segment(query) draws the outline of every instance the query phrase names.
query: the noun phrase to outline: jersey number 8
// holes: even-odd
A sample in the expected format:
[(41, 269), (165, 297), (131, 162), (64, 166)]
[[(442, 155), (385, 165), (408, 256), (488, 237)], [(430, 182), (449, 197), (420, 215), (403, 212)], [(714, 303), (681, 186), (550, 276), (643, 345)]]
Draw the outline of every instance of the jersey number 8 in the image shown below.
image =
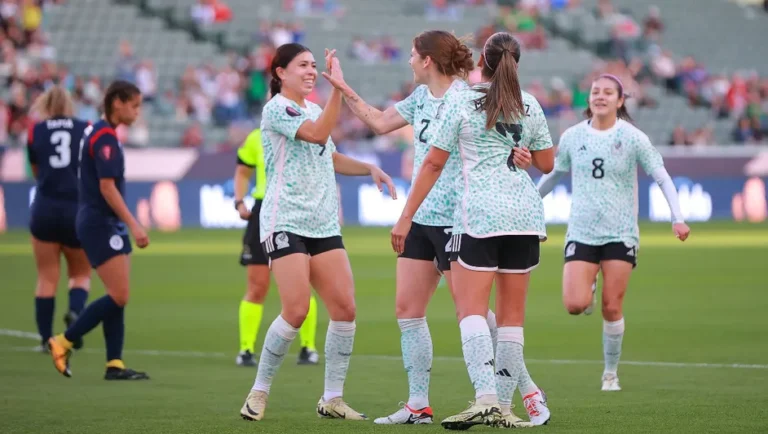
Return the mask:
[(600, 158), (595, 158), (592, 162), (593, 167), (592, 174), (593, 178), (596, 179), (601, 179), (605, 176), (604, 169), (603, 170), (604, 159)]

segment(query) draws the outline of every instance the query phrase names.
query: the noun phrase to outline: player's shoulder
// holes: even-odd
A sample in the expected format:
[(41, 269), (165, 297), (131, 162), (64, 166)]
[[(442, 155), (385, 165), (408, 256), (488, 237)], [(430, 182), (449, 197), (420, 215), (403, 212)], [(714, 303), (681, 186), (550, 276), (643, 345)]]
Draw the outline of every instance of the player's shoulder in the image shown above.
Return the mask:
[(561, 135), (561, 142), (575, 139), (583, 135), (587, 134), (589, 126), (588, 120), (584, 120), (580, 122), (565, 129), (565, 130)]
[(539, 102), (536, 97), (526, 91), (522, 90), (521, 92), (522, 96), (522, 101), (524, 105), (526, 112), (526, 117), (543, 117), (544, 115), (543, 110)]
[(90, 135), (90, 140), (91, 144), (104, 141), (117, 141), (117, 135), (115, 130), (108, 122), (104, 120), (100, 120), (93, 125), (92, 131)]
[[(277, 94), (270, 99), (264, 106), (262, 112), (262, 118), (268, 120), (282, 119), (290, 117), (298, 117), (302, 115), (303, 109), (295, 102), (279, 94)], [(307, 112), (309, 111), (311, 102), (307, 101)]]
[(638, 147), (650, 146), (652, 143), (649, 136), (632, 123), (624, 120), (618, 119), (618, 128), (621, 133), (622, 140), (629, 142), (630, 145)]

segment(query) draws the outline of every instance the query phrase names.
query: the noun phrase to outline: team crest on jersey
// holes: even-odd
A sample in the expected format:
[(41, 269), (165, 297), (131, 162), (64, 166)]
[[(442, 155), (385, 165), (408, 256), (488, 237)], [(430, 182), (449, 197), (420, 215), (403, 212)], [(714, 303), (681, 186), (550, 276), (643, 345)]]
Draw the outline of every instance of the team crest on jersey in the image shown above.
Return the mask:
[(612, 152), (614, 155), (618, 155), (621, 154), (623, 149), (621, 141), (617, 141), (613, 146), (612, 148)]
[(437, 120), (441, 117), (443, 109), (444, 109), (445, 103), (441, 103), (438, 107), (435, 115), (435, 119)]
[(107, 145), (107, 146), (102, 147), (101, 152), (102, 156), (104, 160), (110, 160), (112, 151), (110, 146)]
[(287, 248), (289, 245), (289, 240), (287, 235), (285, 232), (281, 232), (275, 236), (275, 241), (276, 249), (280, 249)]
[(286, 112), (289, 116), (294, 117), (302, 116), (301, 115), (301, 113), (293, 107), (287, 106), (286, 108)]
[(116, 234), (111, 236), (109, 240), (109, 244), (112, 249), (117, 251), (122, 250), (124, 246), (124, 242), (122, 237)]

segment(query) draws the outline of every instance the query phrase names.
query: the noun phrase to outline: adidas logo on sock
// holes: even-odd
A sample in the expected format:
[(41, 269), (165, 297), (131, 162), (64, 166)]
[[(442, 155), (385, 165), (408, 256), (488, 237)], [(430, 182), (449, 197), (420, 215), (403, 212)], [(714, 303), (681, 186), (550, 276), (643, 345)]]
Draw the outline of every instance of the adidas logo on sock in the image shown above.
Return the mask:
[(506, 377), (510, 377), (511, 379), (511, 375), (509, 372), (505, 367), (504, 369), (497, 371), (496, 374), (498, 376)]

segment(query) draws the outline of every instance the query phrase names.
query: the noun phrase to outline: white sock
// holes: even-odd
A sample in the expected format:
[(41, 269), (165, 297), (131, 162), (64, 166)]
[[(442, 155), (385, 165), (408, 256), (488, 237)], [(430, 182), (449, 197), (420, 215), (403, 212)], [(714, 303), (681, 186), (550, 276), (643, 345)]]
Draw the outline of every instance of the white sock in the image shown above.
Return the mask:
[(509, 414), (514, 393), (517, 387), (521, 372), (521, 369), (524, 365), (522, 358), (522, 349), (523, 331), (522, 327), (499, 327), (498, 332), (498, 340), (496, 358), (496, 380), (499, 403), (503, 414)]
[(603, 345), (605, 366), (604, 373), (617, 374), (618, 366), (621, 353), (623, 337), (625, 329), (625, 324), (623, 316), (620, 320), (611, 322), (604, 320), (603, 337)]
[(497, 399), (495, 379), (493, 347), (489, 329), (485, 317), (478, 315), (472, 315), (463, 319), (460, 323), (463, 353), (470, 378), (475, 389), (478, 402), (483, 403), (497, 403)]
[(278, 316), (271, 324), (266, 334), (258, 366), (257, 375), (252, 390), (269, 393), (272, 382), (276, 373), (298, 332), (298, 329), (294, 328), (283, 319), (282, 316)]
[(489, 329), (490, 335), (492, 339), (493, 344), (494, 354), (496, 354), (498, 338), (498, 331), (496, 317), (495, 313), (489, 309), (487, 315), (486, 319)]
[(433, 354), (433, 345), (426, 317), (409, 319), (397, 319), (401, 332), (401, 346), (404, 366), (408, 375), (409, 393), (408, 406), (417, 410), (430, 406), (428, 396)]
[(355, 322), (335, 321), (331, 320), (328, 327), (325, 345), (325, 387), (323, 396), (323, 400), (326, 401), (343, 395), (343, 388), (347, 373), (353, 348), (356, 325)]

